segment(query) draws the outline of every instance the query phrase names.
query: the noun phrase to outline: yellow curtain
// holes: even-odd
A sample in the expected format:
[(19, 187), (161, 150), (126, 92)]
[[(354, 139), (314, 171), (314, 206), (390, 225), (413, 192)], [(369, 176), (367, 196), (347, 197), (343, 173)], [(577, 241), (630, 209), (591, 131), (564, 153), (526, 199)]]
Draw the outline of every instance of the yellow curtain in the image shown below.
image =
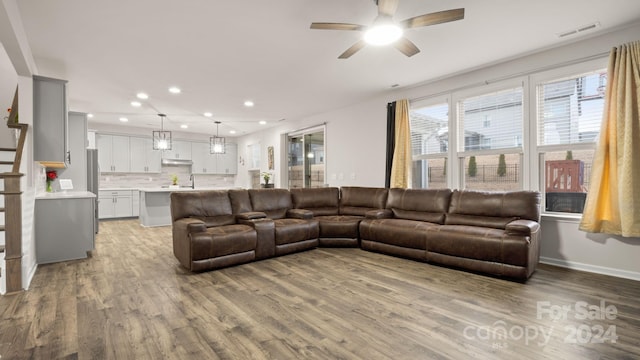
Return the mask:
[(391, 188), (408, 188), (411, 184), (411, 148), (409, 110), (409, 101), (405, 99), (396, 101), (395, 128), (395, 147), (393, 157), (391, 176)]
[(580, 229), (587, 232), (595, 232), (621, 235), (627, 237), (640, 237), (640, 82), (640, 40), (611, 50), (608, 68), (608, 76), (603, 119), (598, 145), (594, 157), (587, 198), (580, 225)]

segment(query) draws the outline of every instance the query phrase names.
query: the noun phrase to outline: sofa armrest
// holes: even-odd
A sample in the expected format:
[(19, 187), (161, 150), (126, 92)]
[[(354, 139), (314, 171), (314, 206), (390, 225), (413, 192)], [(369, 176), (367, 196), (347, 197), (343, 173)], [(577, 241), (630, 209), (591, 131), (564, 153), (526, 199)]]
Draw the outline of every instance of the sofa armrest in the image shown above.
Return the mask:
[(245, 212), (236, 215), (236, 219), (239, 223), (242, 220), (250, 220), (266, 218), (267, 217), (266, 213), (262, 212)]
[(206, 231), (206, 226), (203, 220), (192, 218), (183, 218), (178, 220), (173, 223), (174, 234), (179, 233), (186, 237), (187, 234)]
[(273, 220), (265, 217), (266, 218), (250, 219), (238, 219), (238, 224), (251, 226), (256, 232), (257, 236), (257, 242), (255, 252), (256, 260), (270, 258), (275, 256), (275, 224)]
[(520, 220), (515, 220), (508, 223), (505, 228), (506, 234), (511, 235), (522, 235), (529, 236), (539, 230), (540, 224), (537, 222), (529, 220), (519, 219)]
[(365, 217), (371, 219), (380, 219), (391, 218), (393, 217), (393, 213), (391, 210), (387, 209), (377, 209), (375, 210), (370, 210), (365, 213)]
[(287, 210), (287, 217), (291, 218), (302, 219), (312, 219), (313, 217), (313, 212), (309, 210), (303, 209), (291, 209)]

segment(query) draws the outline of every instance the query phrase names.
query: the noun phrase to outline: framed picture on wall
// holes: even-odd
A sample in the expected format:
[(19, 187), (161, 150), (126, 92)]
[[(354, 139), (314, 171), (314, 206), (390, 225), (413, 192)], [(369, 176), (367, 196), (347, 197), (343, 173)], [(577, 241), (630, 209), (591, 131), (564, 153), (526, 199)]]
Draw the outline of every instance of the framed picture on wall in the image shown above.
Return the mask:
[(268, 149), (268, 168), (269, 170), (273, 170), (274, 168), (274, 148), (273, 146), (269, 146)]

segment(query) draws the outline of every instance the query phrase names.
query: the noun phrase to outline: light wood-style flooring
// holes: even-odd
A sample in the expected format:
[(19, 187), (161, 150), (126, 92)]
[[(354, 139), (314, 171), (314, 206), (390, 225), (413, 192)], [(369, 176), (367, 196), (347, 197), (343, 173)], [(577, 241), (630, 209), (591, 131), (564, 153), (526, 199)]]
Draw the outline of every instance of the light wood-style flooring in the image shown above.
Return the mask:
[[(89, 259), (39, 266), (29, 291), (0, 297), (0, 359), (419, 359), (640, 359), (640, 282), (574, 271), (543, 265), (525, 284), (353, 249), (324, 248), (210, 272), (193, 274), (181, 269), (172, 255), (171, 227), (141, 228), (135, 220), (102, 222), (95, 251)], [(603, 304), (609, 313), (596, 311)], [(594, 319), (580, 319), (585, 313)]]

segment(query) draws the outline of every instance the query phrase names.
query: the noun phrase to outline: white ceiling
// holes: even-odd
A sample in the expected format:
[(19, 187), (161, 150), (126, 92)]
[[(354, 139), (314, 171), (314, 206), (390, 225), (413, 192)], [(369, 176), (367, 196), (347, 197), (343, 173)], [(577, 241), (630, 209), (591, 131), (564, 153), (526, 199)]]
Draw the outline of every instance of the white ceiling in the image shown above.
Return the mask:
[[(360, 32), (315, 30), (308, 29), (311, 22), (343, 22), (370, 25), (378, 12), (373, 0), (242, 0), (232, 1), (180, 0), (58, 0), (54, 1), (20, 0), (18, 4), (29, 43), (41, 75), (69, 80), (69, 104), (71, 110), (96, 114), (92, 122), (118, 124), (121, 116), (129, 117), (128, 126), (159, 127), (158, 111), (169, 115), (164, 128), (179, 130), (179, 125), (185, 123), (193, 133), (214, 133), (213, 120), (219, 120), (221, 135), (235, 129), (238, 136), (261, 129), (257, 122), (265, 119), (271, 127), (283, 119), (292, 120), (356, 103), (390, 90), (393, 84), (405, 87), (430, 80), (602, 32), (640, 19), (640, 0), (482, 0), (401, 0), (394, 20), (401, 20), (421, 14), (461, 7), (466, 8), (464, 20), (408, 30), (405, 35), (423, 51), (409, 59), (393, 48), (367, 47), (347, 60), (338, 60), (337, 56), (359, 39)], [(597, 29), (578, 36), (559, 39), (557, 34), (595, 22), (601, 23)], [(130, 104), (139, 90), (151, 95), (141, 108), (133, 108)], [(170, 94), (167, 89), (174, 85), (183, 89), (180, 95)], [(247, 98), (255, 102), (253, 109), (242, 106)], [(202, 116), (205, 111), (213, 112), (213, 119)]]

